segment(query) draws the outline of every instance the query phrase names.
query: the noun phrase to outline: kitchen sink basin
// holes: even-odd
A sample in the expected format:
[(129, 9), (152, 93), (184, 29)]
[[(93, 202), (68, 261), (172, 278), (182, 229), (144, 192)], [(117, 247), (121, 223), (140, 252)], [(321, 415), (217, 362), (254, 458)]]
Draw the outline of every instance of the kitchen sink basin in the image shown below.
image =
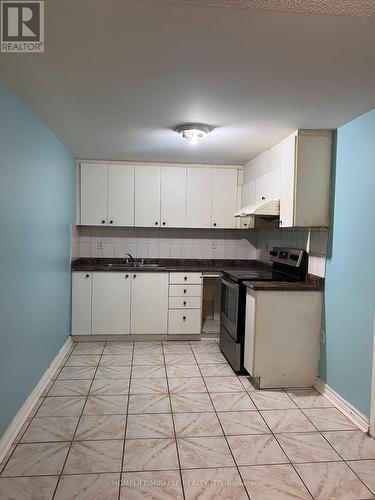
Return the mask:
[(157, 264), (148, 263), (136, 262), (128, 262), (126, 263), (111, 263), (105, 264), (105, 267), (110, 268), (131, 269), (152, 269), (162, 267)]

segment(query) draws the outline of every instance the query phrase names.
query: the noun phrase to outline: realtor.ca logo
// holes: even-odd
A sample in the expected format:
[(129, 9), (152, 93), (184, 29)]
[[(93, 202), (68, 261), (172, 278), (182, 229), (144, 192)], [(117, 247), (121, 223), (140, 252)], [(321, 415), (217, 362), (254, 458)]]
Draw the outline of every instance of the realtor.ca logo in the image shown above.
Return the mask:
[(16, 1), (10, 0), (8, 1), (1, 1), (1, 52), (26, 53), (35, 52), (39, 53), (44, 51), (44, 1)]

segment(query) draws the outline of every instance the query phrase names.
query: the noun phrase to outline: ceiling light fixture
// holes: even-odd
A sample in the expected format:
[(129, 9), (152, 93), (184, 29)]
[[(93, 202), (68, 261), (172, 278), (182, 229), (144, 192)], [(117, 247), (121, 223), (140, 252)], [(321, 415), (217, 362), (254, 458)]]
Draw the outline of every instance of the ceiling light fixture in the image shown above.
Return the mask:
[(192, 145), (197, 145), (198, 140), (206, 136), (214, 128), (204, 124), (188, 123), (190, 124), (184, 124), (177, 126), (175, 130), (179, 134), (184, 138)]

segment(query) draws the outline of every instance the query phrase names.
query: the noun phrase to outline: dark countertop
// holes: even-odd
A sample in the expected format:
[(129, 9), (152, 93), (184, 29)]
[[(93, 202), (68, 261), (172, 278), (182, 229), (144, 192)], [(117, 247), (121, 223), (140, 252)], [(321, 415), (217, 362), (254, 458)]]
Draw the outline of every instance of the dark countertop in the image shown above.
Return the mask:
[(324, 291), (324, 279), (314, 275), (308, 274), (305, 281), (301, 282), (278, 282), (256, 281), (245, 281), (243, 284), (247, 287), (255, 291)]
[(71, 266), (71, 271), (96, 272), (157, 272), (220, 272), (224, 269), (259, 269), (270, 268), (270, 263), (263, 261), (251, 259), (231, 260), (233, 259), (144, 259), (144, 264), (156, 264), (159, 266), (154, 268), (130, 267), (124, 268), (125, 259), (117, 258), (79, 258), (73, 260)]

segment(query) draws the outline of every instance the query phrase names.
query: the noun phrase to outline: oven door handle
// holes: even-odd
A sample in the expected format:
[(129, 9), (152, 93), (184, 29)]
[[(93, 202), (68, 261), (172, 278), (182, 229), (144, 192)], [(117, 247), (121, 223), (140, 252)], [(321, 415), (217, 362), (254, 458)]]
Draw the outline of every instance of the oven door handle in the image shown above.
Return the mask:
[(233, 289), (237, 289), (239, 288), (239, 284), (233, 283), (228, 281), (223, 278), (221, 278), (222, 285), (223, 283), (224, 285), (229, 287)]

